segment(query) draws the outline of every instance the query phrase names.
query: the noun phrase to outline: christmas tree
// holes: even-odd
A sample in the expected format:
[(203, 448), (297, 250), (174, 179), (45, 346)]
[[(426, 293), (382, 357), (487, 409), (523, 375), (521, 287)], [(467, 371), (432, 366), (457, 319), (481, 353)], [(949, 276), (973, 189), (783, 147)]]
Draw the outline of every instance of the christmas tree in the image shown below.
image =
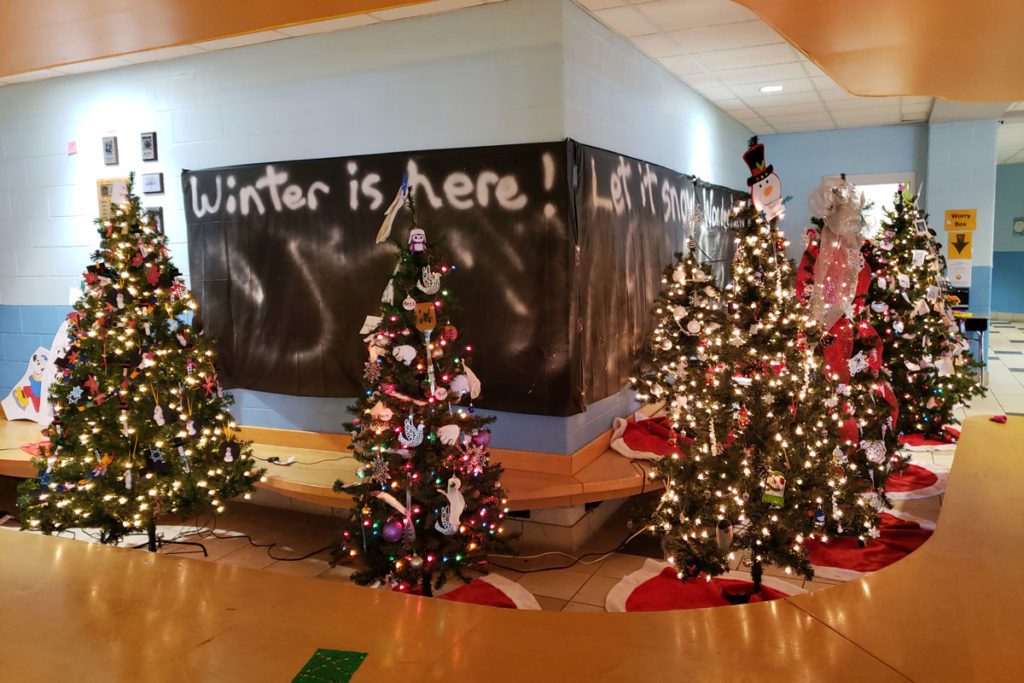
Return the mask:
[(157, 230), (154, 218), (143, 212), (129, 182), (126, 203), (113, 205), (111, 218), (99, 223), (100, 245), (84, 275), (83, 293), (68, 318), (69, 346), (56, 362), (59, 372), (50, 393), (55, 416), (47, 431), (50, 443), (46, 457), (36, 460), (39, 478), (22, 483), (19, 500), (25, 527), (49, 533), (75, 527), (97, 528), (103, 543), (116, 543), (129, 533), (148, 532), (150, 550), (156, 550), (155, 520), (171, 512), (186, 516), (204, 507), (222, 511), (227, 500), (250, 491), (263, 472), (254, 466), (248, 443), (234, 438), (235, 424), (227, 410), (231, 399), (222, 396), (210, 342), (186, 321), (197, 307), (168, 253), (165, 236)]
[(358, 584), (388, 583), (400, 590), (418, 590), (429, 596), (452, 575), (469, 582), (471, 572), (485, 572), (487, 552), (506, 548), (504, 539), (505, 497), (499, 481), (502, 469), (488, 458), (491, 418), (477, 414), (472, 405), (482, 386), (469, 366), (471, 347), (463, 342), (451, 319), (455, 302), (443, 279), (456, 267), (432, 254), (423, 229), (417, 224), (414, 202), (402, 188), (378, 236), (378, 244), (388, 238), (395, 215), (404, 204), (410, 211), (411, 225), (406, 245), (394, 241), (398, 249), (398, 262), (381, 300), (380, 315), (369, 317), (364, 328), (369, 354), (364, 373), (364, 393), (350, 409), (357, 418), (347, 426), (353, 433), (352, 449), (361, 466), (358, 482), (337, 482), (335, 488), (353, 495), (356, 506), (335, 550), (334, 559), (360, 558), (364, 567), (352, 576)]
[(705, 407), (693, 404), (704, 396), (702, 387), (710, 378), (710, 371), (717, 366), (719, 333), (723, 320), (720, 291), (714, 286), (712, 277), (692, 254), (687, 255), (675, 254), (675, 262), (665, 269), (661, 281), (665, 287), (654, 304), (655, 327), (646, 339), (635, 376), (630, 379), (631, 386), (637, 392), (636, 399), (642, 402), (664, 402), (666, 414), (677, 432), (690, 433), (697, 427), (693, 422)]
[(793, 269), (785, 254), (787, 244), (777, 224), (782, 212), (780, 183), (771, 166), (764, 163), (764, 148), (754, 140), (744, 157), (751, 169), (752, 201), (740, 201), (733, 210), (737, 246), (731, 282), (725, 293), (723, 327), (706, 334), (705, 347), (716, 351), (706, 365), (707, 380), (698, 383), (699, 398), (692, 399), (681, 420), (695, 440), (686, 455), (659, 460), (658, 475), (666, 486), (649, 528), (665, 533), (665, 548), (681, 579), (726, 572), (735, 552), (749, 552), (755, 591), (759, 590), (764, 563), (813, 577), (803, 544), (805, 539), (837, 533), (865, 535), (873, 531), (873, 516), (836, 459), (835, 419), (826, 404), (832, 389), (814, 354), (818, 329), (793, 291)]
[(830, 409), (836, 409), (843, 419), (837, 426), (842, 446), (840, 458), (846, 465), (849, 475), (865, 489), (870, 486), (885, 500), (885, 482), (891, 472), (902, 468), (904, 461), (898, 454), (896, 423), (898, 413), (896, 400), (888, 381), (891, 372), (883, 363), (882, 340), (871, 324), (867, 296), (871, 281), (875, 247), (863, 238), (863, 197), (843, 176), (838, 182), (822, 185), (811, 195), (810, 202), (815, 227), (807, 231), (807, 244), (797, 274), (797, 294), (808, 303), (810, 315), (825, 331), (818, 349), (837, 394), (826, 401)]
[(916, 198), (908, 189), (895, 193), (893, 208), (887, 212), (877, 246), (878, 262), (868, 295), (872, 324), (882, 337), (884, 363), (892, 372), (892, 386), (900, 405), (897, 429), (900, 434), (918, 433), (933, 439), (950, 440), (956, 437), (948, 428), (955, 424), (954, 408), (984, 394), (977, 375), (983, 364), (973, 359), (949, 303), (944, 260), (934, 232), (928, 227), (925, 215), (916, 207)]

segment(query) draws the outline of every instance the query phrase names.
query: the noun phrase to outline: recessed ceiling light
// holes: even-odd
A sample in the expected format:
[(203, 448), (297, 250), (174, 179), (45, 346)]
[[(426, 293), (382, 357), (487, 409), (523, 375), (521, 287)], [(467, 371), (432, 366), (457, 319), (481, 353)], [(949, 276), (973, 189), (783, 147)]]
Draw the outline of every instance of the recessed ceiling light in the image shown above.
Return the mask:
[(779, 92), (784, 89), (782, 85), (768, 85), (762, 86), (759, 90), (763, 93), (770, 93)]

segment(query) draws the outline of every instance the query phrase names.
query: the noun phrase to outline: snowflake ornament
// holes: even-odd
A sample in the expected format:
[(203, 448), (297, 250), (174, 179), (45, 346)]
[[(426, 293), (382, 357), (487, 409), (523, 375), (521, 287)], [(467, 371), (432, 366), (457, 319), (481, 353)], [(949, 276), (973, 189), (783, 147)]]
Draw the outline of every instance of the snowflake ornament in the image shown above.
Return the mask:
[(73, 404), (77, 404), (82, 397), (83, 391), (81, 387), (75, 386), (69, 394), (69, 402)]
[(370, 462), (370, 477), (375, 483), (382, 484), (390, 480), (391, 476), (387, 460), (383, 455), (379, 455)]
[(865, 370), (869, 367), (867, 358), (863, 352), (859, 352), (849, 359), (848, 364), (851, 376), (856, 375)]
[(365, 381), (373, 383), (379, 381), (381, 374), (381, 367), (379, 363), (367, 361), (364, 365), (364, 370), (363, 374)]

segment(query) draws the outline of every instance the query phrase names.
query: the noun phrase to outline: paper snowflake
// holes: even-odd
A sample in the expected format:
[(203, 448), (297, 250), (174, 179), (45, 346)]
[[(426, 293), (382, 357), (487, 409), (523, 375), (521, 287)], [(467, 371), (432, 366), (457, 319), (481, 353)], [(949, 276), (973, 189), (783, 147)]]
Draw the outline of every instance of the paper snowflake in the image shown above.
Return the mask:
[(370, 478), (377, 483), (384, 483), (392, 479), (387, 460), (383, 455), (377, 455), (370, 464)]
[(881, 464), (885, 461), (886, 451), (884, 442), (879, 440), (873, 440), (869, 441), (860, 441), (860, 449), (865, 453), (869, 461)]
[(467, 450), (467, 464), (475, 474), (479, 474), (486, 468), (489, 463), (489, 456), (486, 450), (482, 447), (474, 445)]
[(868, 363), (867, 358), (863, 352), (859, 352), (850, 358), (848, 362), (849, 370), (851, 375), (856, 375), (868, 368)]
[(366, 381), (371, 382), (376, 382), (380, 379), (381, 373), (381, 368), (379, 364), (375, 362), (366, 362), (364, 366), (364, 371), (363, 375)]
[(71, 391), (69, 394), (69, 402), (76, 405), (81, 398), (83, 393), (82, 387), (76, 386)]

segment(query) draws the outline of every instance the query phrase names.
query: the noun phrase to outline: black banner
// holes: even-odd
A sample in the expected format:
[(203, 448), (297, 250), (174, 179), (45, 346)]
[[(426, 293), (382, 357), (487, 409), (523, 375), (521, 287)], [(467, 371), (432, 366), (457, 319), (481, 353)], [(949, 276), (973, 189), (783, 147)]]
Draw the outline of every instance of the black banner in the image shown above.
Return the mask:
[(727, 227), (729, 209), (740, 193), (723, 187), (711, 185), (660, 166), (585, 145), (576, 145), (574, 155), (577, 172), (574, 203), (579, 234), (578, 328), (582, 330), (581, 351), (583, 400), (589, 404), (616, 393), (626, 384), (651, 321), (650, 306), (663, 287), (660, 274), (676, 252), (684, 251), (692, 238), (700, 261), (708, 263), (720, 286), (725, 286), (735, 246)]
[[(563, 415), (579, 412), (570, 386), (569, 317), (573, 251), (569, 226), (565, 142), (394, 154), (260, 164), (183, 173), (191, 278), (205, 330), (216, 340), (225, 385), (293, 395), (347, 397), (358, 395), (367, 351), (360, 330), (366, 315), (375, 314), (395, 263), (394, 246), (374, 243), (385, 211), (406, 174), (433, 252), (457, 268), (446, 280), (461, 308), (453, 321), (474, 347), (475, 370), (485, 384), (481, 405), (498, 410)], [(392, 233), (403, 241), (408, 233), (408, 212), (401, 212)]]
[[(191, 278), (205, 330), (215, 339), (224, 386), (306, 396), (352, 397), (359, 392), (367, 351), (360, 330), (365, 316), (377, 314), (380, 297), (394, 266), (394, 246), (374, 244), (386, 208), (406, 174), (433, 252), (457, 268), (446, 281), (462, 307), (452, 320), (474, 347), (474, 369), (484, 382), (481, 407), (532, 414), (571, 415), (623, 388), (649, 320), (649, 307), (660, 288), (660, 272), (691, 235), (724, 278), (733, 245), (720, 226), (736, 193), (650, 164), (568, 141), (563, 142), (387, 154), (258, 164), (183, 173)], [(402, 211), (391, 234), (403, 241), (408, 233), (408, 214)]]

